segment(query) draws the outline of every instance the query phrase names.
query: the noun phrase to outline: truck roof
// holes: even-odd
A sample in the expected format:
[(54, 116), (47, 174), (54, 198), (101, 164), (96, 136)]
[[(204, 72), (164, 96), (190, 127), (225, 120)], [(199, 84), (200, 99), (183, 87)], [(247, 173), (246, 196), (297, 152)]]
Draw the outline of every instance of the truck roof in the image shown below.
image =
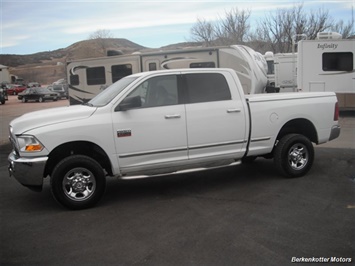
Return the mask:
[(233, 69), (227, 68), (184, 68), (180, 69), (176, 69), (162, 70), (151, 71), (136, 73), (129, 76), (130, 77), (138, 77), (145, 76), (162, 73), (176, 73), (185, 72), (183, 73), (190, 72), (227, 72), (225, 71), (230, 72), (236, 73), (235, 72)]

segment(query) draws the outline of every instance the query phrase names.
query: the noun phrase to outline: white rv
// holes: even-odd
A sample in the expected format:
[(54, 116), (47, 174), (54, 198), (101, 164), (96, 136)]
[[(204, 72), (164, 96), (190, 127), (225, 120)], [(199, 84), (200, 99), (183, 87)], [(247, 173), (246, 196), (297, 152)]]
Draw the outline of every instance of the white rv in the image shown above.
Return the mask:
[(275, 54), (271, 52), (265, 52), (265, 58), (267, 62), (268, 67), (268, 71), (267, 75), (269, 84), (268, 92), (290, 92), (297, 91), (297, 77), (296, 73), (297, 61), (297, 53), (279, 53)]
[(76, 104), (88, 101), (105, 88), (123, 77), (134, 73), (148, 71), (168, 69), (187, 68), (230, 68), (234, 69), (242, 84), (244, 92), (248, 94), (260, 93), (264, 92), (267, 82), (267, 65), (263, 56), (259, 53), (248, 47), (240, 45), (233, 45), (226, 47), (196, 48), (189, 48), (171, 51), (164, 51), (144, 53), (138, 53), (127, 55), (110, 56), (101, 58), (87, 59), (72, 61), (67, 63), (67, 74), (69, 89), (70, 104)]
[(339, 107), (343, 109), (355, 110), (355, 69), (354, 71), (355, 60), (354, 56), (355, 50), (355, 39), (341, 39), (341, 34), (331, 33), (319, 33), (316, 40), (303, 40), (298, 43), (297, 82), (298, 90), (303, 91), (332, 91), (336, 93), (339, 101)]
[(9, 68), (7, 66), (1, 65), (0, 66), (0, 83), (10, 83), (11, 81), (10, 73), (9, 72)]

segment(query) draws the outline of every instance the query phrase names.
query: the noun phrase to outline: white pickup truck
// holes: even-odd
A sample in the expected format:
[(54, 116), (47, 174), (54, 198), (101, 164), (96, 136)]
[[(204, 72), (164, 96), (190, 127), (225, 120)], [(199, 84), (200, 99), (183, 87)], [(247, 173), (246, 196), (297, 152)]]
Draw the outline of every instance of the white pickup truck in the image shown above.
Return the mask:
[(290, 177), (298, 177), (307, 173), (312, 165), (314, 157), (313, 143), (320, 144), (337, 138), (339, 134), (337, 98), (334, 93), (296, 93), (282, 94), (244, 95), (240, 81), (234, 71), (229, 69), (182, 69), (139, 73), (123, 78), (115, 83), (84, 105), (55, 108), (29, 113), (17, 118), (10, 123), (10, 139), (14, 148), (8, 158), (10, 175), (14, 176), (22, 185), (41, 191), (44, 177), (50, 176), (51, 193), (60, 204), (72, 209), (80, 209), (90, 207), (97, 203), (104, 193), (106, 181), (105, 175), (124, 178), (172, 173), (181, 171), (230, 165), (244, 160), (248, 161), (260, 156), (274, 159), (276, 167), (284, 175)]

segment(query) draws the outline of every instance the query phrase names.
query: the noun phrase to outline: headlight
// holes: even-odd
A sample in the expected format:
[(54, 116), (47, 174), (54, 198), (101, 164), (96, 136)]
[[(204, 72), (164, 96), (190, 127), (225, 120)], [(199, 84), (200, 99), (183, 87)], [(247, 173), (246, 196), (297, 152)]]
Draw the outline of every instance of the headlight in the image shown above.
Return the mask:
[(34, 136), (28, 135), (17, 136), (17, 140), (20, 152), (39, 152), (43, 150), (44, 148), (44, 147)]

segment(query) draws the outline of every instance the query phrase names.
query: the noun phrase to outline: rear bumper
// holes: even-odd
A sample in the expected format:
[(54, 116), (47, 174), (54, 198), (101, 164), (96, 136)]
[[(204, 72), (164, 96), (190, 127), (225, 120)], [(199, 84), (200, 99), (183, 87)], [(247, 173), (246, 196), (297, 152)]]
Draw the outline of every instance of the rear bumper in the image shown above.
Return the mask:
[(9, 174), (15, 178), (18, 182), (27, 187), (37, 190), (41, 190), (43, 183), (43, 175), (45, 167), (48, 157), (24, 158), (19, 157), (13, 152), (9, 154), (8, 159), (9, 167), (8, 165)]
[(336, 125), (337, 126), (333, 126), (331, 130), (330, 136), (329, 137), (329, 141), (330, 141), (339, 137), (341, 129), (340, 126)]

